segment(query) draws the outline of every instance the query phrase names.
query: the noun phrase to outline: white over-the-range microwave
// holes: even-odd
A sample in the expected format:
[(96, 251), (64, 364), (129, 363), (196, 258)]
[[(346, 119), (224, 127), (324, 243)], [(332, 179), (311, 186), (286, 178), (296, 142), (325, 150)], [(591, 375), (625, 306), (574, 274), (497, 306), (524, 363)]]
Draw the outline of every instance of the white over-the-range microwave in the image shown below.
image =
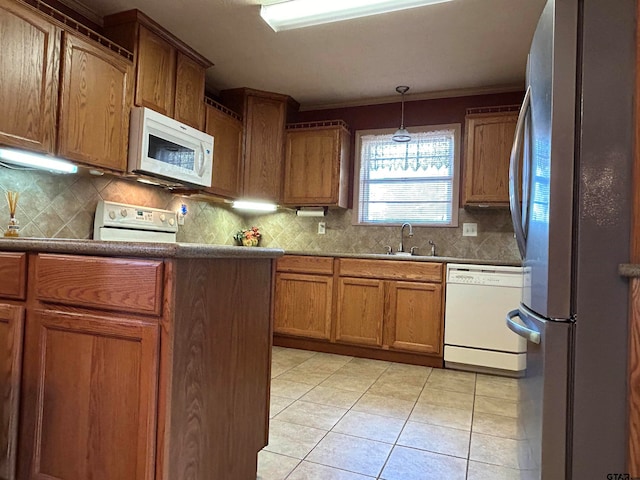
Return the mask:
[(211, 186), (213, 159), (214, 137), (145, 107), (135, 107), (131, 109), (128, 163), (128, 170), (133, 173), (137, 173), (161, 179), (168, 182), (188, 186)]

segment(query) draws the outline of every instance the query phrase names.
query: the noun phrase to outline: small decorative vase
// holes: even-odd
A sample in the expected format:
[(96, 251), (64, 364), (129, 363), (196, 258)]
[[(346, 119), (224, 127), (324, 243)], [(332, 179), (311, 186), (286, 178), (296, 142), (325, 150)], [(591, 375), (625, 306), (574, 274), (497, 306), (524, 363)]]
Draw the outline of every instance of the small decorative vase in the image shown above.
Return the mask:
[(11, 215), (11, 218), (6, 230), (5, 229), (4, 236), (7, 237), (19, 237), (19, 224), (15, 217)]
[(259, 242), (259, 239), (254, 237), (252, 238), (245, 238), (247, 237), (243, 238), (241, 242), (243, 246), (250, 246), (248, 247), (254, 246), (258, 246)]

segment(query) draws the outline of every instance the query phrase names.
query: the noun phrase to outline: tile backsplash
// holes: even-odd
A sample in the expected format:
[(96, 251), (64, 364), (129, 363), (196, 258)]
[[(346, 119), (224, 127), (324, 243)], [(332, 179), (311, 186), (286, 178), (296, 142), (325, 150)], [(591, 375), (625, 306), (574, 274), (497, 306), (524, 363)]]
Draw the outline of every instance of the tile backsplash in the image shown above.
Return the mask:
[[(282, 248), (291, 251), (346, 253), (384, 253), (386, 244), (397, 250), (400, 239), (400, 227), (355, 226), (351, 224), (351, 210), (330, 210), (325, 218), (297, 217), (294, 210), (282, 209), (273, 214), (243, 217), (223, 203), (214, 203), (172, 194), (162, 189), (110, 176), (64, 175), (0, 168), (0, 188), (3, 198), (0, 202), (0, 228), (4, 229), (9, 219), (8, 205), (4, 199), (6, 190), (18, 191), (20, 195), (16, 216), (21, 226), (20, 235), (26, 237), (90, 239), (93, 232), (93, 220), (97, 203), (101, 199), (124, 203), (175, 210), (183, 203), (187, 204), (188, 214), (178, 234), (178, 241), (185, 242), (233, 245), (233, 233), (243, 228), (258, 225), (263, 235), (261, 246)], [(459, 213), (459, 228), (414, 227), (414, 237), (405, 239), (405, 249), (416, 246), (420, 254), (430, 253), (429, 239), (436, 243), (437, 255), (462, 258), (507, 261), (520, 261), (508, 210), (479, 210), (469, 211), (461, 209)], [(467, 222), (478, 223), (478, 237), (462, 237), (462, 224)], [(326, 222), (326, 235), (317, 235), (318, 221)]]

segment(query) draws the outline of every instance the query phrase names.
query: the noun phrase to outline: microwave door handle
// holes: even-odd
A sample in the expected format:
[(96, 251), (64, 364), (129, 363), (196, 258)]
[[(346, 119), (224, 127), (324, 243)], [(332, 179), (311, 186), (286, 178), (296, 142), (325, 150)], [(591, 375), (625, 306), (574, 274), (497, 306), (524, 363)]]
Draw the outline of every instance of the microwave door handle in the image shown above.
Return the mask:
[(197, 172), (199, 177), (201, 177), (204, 175), (205, 165), (205, 147), (203, 142), (200, 142), (200, 152), (198, 156), (199, 160), (199, 165), (197, 168)]
[(519, 176), (519, 160), (524, 138), (525, 119), (529, 112), (531, 103), (531, 87), (529, 86), (527, 90), (521, 107), (516, 126), (514, 141), (511, 152), (509, 174), (509, 195), (511, 215), (517, 244), (522, 258), (525, 258), (526, 250), (526, 240), (522, 222), (521, 205), (521, 200), (518, 182)]

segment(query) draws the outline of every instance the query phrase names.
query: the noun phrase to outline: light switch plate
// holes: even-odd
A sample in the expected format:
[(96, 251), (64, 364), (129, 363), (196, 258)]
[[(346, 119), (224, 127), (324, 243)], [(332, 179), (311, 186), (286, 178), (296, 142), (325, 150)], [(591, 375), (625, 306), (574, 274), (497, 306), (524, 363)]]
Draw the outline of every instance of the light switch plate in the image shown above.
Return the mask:
[(463, 230), (462, 235), (465, 236), (477, 236), (477, 224), (475, 223), (463, 223)]
[(326, 222), (318, 222), (318, 234), (320, 235), (324, 235), (326, 232)]

